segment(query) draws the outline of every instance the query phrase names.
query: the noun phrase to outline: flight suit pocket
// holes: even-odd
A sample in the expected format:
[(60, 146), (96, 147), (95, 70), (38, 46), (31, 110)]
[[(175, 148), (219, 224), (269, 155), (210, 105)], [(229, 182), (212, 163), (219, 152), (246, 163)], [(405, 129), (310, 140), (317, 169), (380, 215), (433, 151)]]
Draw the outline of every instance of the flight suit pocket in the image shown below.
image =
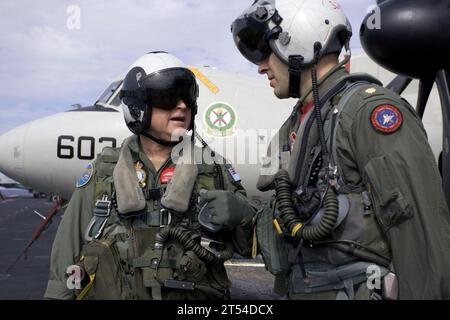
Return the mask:
[(257, 242), (258, 244), (259, 250), (263, 258), (266, 268), (274, 275), (287, 274), (289, 270), (289, 266), (287, 256), (287, 245), (276, 231), (273, 222), (273, 208), (268, 204), (260, 209), (257, 214), (256, 227)]
[(114, 247), (114, 242), (107, 240), (94, 240), (84, 246), (82, 250), (82, 257), (80, 264), (92, 282), (82, 289), (77, 299), (116, 300), (123, 299), (127, 297), (126, 291), (123, 285), (122, 276), (122, 272), (117, 252)]
[(373, 202), (374, 211), (381, 226), (384, 232), (386, 232), (392, 227), (399, 224), (412, 217), (412, 211), (409, 202), (401, 191), (397, 184), (400, 180), (397, 175), (390, 160), (385, 155), (371, 159), (364, 168), (365, 174), (365, 178), (368, 184), (368, 190), (371, 195)]
[(386, 236), (381, 228), (380, 224), (377, 219), (373, 210), (365, 210), (363, 218), (364, 222), (365, 230), (362, 243), (363, 243), (365, 247), (369, 248), (377, 252), (386, 258), (391, 259), (391, 249), (388, 241), (387, 240)]

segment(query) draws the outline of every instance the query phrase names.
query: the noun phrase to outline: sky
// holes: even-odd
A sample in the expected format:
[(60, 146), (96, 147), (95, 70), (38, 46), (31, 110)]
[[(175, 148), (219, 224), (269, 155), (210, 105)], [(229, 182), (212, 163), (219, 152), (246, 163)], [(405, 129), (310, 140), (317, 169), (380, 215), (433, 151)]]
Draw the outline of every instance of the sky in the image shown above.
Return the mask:
[[(225, 70), (243, 73), (257, 77), (256, 67), (241, 57), (233, 42), (230, 31), (231, 22), (254, 1), (250, 0), (107, 0), (39, 0), (1, 0), (0, 5), (0, 118), (0, 135), (21, 124), (52, 114), (69, 110), (73, 104), (90, 105), (97, 99), (110, 82), (123, 73), (140, 56), (150, 51), (164, 50), (176, 55), (187, 64), (197, 66), (209, 65)], [(374, 4), (376, 0), (339, 0), (353, 26), (354, 36), (351, 44), (353, 52), (361, 51), (358, 30), (369, 6)]]

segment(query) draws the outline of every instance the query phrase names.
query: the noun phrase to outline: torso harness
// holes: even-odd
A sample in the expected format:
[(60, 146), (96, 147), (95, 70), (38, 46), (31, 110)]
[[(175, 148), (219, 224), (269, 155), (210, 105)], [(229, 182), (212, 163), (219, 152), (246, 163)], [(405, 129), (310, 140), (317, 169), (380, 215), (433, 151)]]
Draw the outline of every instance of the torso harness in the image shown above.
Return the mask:
[[(380, 84), (377, 80), (367, 75), (350, 75), (344, 78), (323, 97), (301, 127), (298, 133), (300, 143), (295, 162), (289, 165), (296, 170), (281, 170), (275, 175), (276, 208), (273, 221), (276, 229), (288, 245), (290, 270), (293, 265), (300, 266), (303, 279), (308, 280), (304, 266), (310, 264), (323, 264), (332, 268), (363, 260), (367, 264), (375, 264), (388, 269), (391, 265), (390, 256), (377, 249), (381, 243), (381, 248), (389, 248), (386, 239), (377, 226), (371, 206), (370, 196), (363, 185), (351, 185), (346, 181), (338, 160), (336, 135), (341, 112), (352, 96), (364, 87), (368, 87), (373, 83)], [(368, 229), (375, 229), (377, 241), (376, 245), (367, 239)], [(318, 103), (318, 90), (313, 77), (314, 97)], [(330, 289), (337, 285), (330, 283)], [(363, 277), (357, 281), (364, 281)], [(312, 129), (318, 127), (317, 131)]]
[(119, 212), (112, 171), (119, 157), (118, 150), (112, 148), (104, 151), (99, 158), (97, 167), (110, 170), (97, 170), (95, 192), (97, 200), (95, 204), (94, 215), (86, 231), (85, 239), (88, 243), (83, 248), (80, 263), (90, 278), (83, 282), (84, 288), (79, 293), (77, 299), (153, 299), (172, 298), (164, 294), (164, 290), (171, 289), (200, 292), (199, 298), (211, 297), (219, 299), (227, 298), (228, 280), (222, 263), (233, 255), (234, 249), (230, 241), (226, 240), (220, 235), (205, 235), (198, 222), (198, 206), (197, 199), (199, 189), (224, 189), (223, 175), (219, 165), (195, 165), (198, 169), (193, 177), (194, 182), (187, 199), (186, 212), (176, 212), (161, 205), (161, 201), (167, 194), (166, 186), (146, 186), (142, 190), (146, 200), (146, 209), (136, 213), (123, 215)]

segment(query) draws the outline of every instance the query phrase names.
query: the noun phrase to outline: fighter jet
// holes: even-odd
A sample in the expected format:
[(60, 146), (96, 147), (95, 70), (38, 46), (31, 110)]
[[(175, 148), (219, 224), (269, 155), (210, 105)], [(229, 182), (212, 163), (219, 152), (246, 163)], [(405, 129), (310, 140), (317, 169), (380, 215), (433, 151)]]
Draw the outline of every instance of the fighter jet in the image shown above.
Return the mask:
[[(84, 170), (106, 146), (118, 147), (131, 133), (125, 125), (119, 94), (122, 84), (122, 76), (111, 83), (92, 106), (78, 108), (33, 121), (18, 127), (0, 136), (0, 170), (21, 183), (41, 192), (60, 195), (68, 200)], [(269, 142), (278, 129), (292, 111), (295, 100), (277, 100), (264, 77), (252, 77), (208, 67), (190, 67), (197, 78), (200, 88), (198, 104), (199, 110), (196, 120), (197, 131), (210, 146), (229, 160), (234, 166), (248, 192), (251, 199), (257, 204), (270, 199), (271, 193), (262, 193), (256, 189), (256, 183)], [(433, 90), (430, 95), (429, 106), (423, 118), (434, 153), (437, 159), (442, 151), (442, 119), (437, 91)], [(396, 75), (387, 71), (363, 54), (353, 57), (349, 66), (352, 72), (368, 72), (388, 84)], [(403, 94), (406, 99), (412, 101), (417, 97), (418, 85), (413, 83)]]

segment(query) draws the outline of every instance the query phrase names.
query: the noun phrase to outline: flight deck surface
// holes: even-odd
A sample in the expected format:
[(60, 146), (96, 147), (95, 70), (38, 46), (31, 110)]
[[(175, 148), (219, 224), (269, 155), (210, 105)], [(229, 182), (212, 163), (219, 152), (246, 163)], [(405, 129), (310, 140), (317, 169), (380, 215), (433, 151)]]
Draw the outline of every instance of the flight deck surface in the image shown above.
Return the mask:
[[(17, 299), (22, 300), (35, 299), (43, 299), (47, 281), (50, 261), (51, 248), (63, 211), (57, 214), (48, 228), (29, 249), (26, 259), (22, 258), (9, 273), (5, 272), (29, 242), (36, 228), (42, 223), (42, 219), (38, 214), (45, 216), (54, 204), (44, 199), (8, 199), (0, 202), (0, 300), (6, 300)], [(226, 264), (229, 277), (232, 283), (231, 291), (232, 299), (241, 300), (253, 299), (260, 300), (278, 299), (278, 297), (273, 291), (273, 276), (266, 271), (261, 260), (239, 260), (229, 260)]]

